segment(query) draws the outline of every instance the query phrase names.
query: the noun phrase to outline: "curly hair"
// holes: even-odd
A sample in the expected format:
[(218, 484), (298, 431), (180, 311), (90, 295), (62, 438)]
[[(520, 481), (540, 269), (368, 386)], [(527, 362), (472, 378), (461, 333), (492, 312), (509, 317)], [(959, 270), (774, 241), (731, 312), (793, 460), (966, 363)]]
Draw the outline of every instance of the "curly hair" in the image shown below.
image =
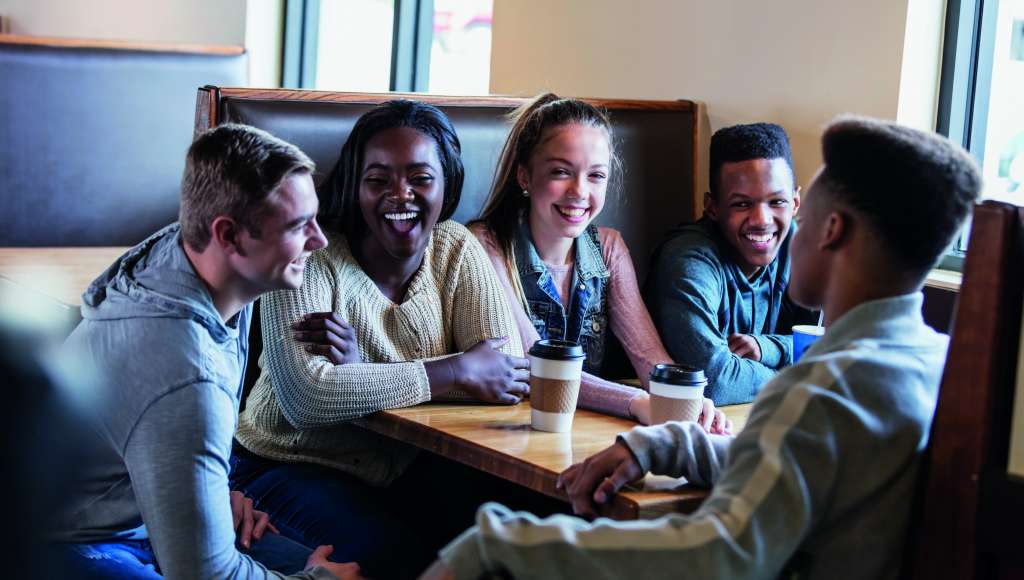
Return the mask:
[(745, 161), (756, 159), (784, 159), (793, 173), (793, 164), (790, 143), (785, 131), (780, 125), (769, 123), (755, 123), (725, 127), (715, 132), (711, 139), (710, 148), (710, 162), (709, 185), (711, 195), (717, 199), (722, 165), (726, 163)]

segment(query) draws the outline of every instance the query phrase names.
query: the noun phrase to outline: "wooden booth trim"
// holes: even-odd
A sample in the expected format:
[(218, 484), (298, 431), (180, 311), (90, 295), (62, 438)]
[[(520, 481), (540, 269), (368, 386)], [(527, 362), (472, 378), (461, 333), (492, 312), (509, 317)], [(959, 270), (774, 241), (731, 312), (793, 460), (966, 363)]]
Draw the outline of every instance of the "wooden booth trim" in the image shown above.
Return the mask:
[(141, 42), (118, 40), (88, 39), (66, 38), (23, 35), (0, 34), (0, 43), (46, 47), (95, 49), (110, 50), (128, 50), (154, 52), (166, 52), (223, 55), (240, 55), (245, 53), (245, 47), (230, 45), (194, 44)]
[[(196, 133), (215, 126), (218, 120), (219, 103), (224, 99), (301, 101), (335, 103), (376, 104), (398, 98), (408, 98), (434, 105), (473, 107), (516, 107), (528, 102), (530, 98), (505, 96), (457, 96), (394, 92), (384, 93), (361, 93), (290, 89), (269, 89), (207, 86), (200, 89), (197, 101)], [(613, 112), (617, 110), (656, 110), (689, 112), (696, 122), (696, 105), (690, 100), (663, 100), (613, 99), (583, 98), (588, 103)]]
[[(1008, 501), (1005, 496), (1022, 488), (1009, 479), (1006, 471), (1015, 372), (1017, 363), (1024, 282), (1024, 230), (1024, 209), (989, 200), (975, 209), (961, 288), (928, 451), (919, 486), (921, 492), (910, 554), (911, 577), (931, 579), (989, 577), (998, 559), (1014, 553), (1020, 559), (1020, 550), (999, 553), (999, 546), (987, 544), (1001, 533), (1016, 538), (1019, 519), (1007, 519), (1008, 513), (1021, 517), (1024, 501)], [(1005, 498), (994, 504), (993, 491)]]

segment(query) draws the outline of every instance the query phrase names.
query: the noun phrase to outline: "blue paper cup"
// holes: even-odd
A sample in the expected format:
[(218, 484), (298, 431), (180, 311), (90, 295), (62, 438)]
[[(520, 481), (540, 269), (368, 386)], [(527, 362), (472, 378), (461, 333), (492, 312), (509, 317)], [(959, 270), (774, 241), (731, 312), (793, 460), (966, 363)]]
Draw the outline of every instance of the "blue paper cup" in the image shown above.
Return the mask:
[(810, 345), (824, 334), (825, 330), (823, 326), (805, 325), (796, 325), (792, 327), (793, 333), (793, 362), (796, 363), (802, 356), (804, 352)]

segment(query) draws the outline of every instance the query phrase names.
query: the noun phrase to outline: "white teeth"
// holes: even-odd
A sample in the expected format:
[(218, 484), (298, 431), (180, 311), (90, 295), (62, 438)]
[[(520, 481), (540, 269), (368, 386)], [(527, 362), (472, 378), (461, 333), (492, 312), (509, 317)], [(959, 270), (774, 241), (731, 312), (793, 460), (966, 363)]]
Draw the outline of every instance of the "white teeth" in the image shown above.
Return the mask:
[(385, 218), (389, 220), (395, 221), (404, 220), (410, 220), (414, 219), (418, 216), (418, 212), (403, 212), (401, 213), (388, 213), (384, 214)]
[(580, 217), (584, 215), (587, 210), (586, 208), (569, 208), (559, 207), (559, 211), (563, 214), (570, 217)]
[(745, 237), (749, 240), (754, 242), (765, 243), (771, 240), (774, 234), (746, 234)]

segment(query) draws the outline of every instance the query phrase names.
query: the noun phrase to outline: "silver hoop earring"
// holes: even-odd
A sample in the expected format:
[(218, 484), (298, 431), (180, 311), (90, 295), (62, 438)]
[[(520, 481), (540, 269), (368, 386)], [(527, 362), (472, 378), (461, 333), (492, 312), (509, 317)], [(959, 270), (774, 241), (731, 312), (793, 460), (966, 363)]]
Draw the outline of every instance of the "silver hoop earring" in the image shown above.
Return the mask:
[(525, 197), (529, 197), (529, 193), (527, 189), (525, 187), (522, 191), (522, 196)]

